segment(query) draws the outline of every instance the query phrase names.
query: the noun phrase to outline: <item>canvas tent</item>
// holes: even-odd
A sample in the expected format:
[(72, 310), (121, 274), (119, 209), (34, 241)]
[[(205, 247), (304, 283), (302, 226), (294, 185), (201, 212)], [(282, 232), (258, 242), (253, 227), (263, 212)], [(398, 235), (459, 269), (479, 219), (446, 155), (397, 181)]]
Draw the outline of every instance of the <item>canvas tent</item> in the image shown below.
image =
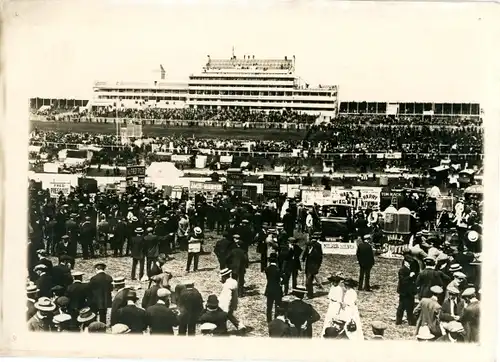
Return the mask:
[(184, 183), (179, 179), (183, 176), (183, 172), (175, 167), (174, 163), (170, 162), (153, 162), (146, 170), (146, 176), (150, 178), (151, 182), (158, 186), (168, 185), (171, 186), (181, 185)]

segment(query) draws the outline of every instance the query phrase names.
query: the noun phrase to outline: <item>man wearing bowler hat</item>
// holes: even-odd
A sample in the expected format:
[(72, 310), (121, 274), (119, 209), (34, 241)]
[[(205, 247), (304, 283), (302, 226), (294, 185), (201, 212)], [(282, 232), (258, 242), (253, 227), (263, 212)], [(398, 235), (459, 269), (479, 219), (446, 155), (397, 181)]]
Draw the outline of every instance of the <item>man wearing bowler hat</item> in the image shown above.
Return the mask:
[(122, 324), (127, 325), (130, 329), (130, 333), (135, 334), (141, 334), (145, 332), (147, 328), (147, 322), (146, 313), (144, 309), (140, 308), (136, 305), (138, 298), (135, 290), (129, 290), (125, 298), (127, 302), (127, 305), (117, 311), (117, 320), (118, 324)]
[(112, 297), (111, 295), (113, 288), (112, 284), (113, 278), (105, 272), (106, 264), (100, 262), (95, 264), (95, 275), (90, 280), (88, 286), (90, 297), (90, 305), (94, 313), (98, 314), (98, 321), (106, 324), (107, 309), (112, 307)]
[(196, 325), (203, 310), (203, 299), (200, 293), (194, 286), (194, 282), (192, 280), (187, 280), (182, 284), (186, 287), (180, 294), (177, 304), (180, 312), (179, 319), (179, 335), (186, 336), (184, 335), (194, 336), (196, 332)]
[(214, 335), (227, 335), (227, 328), (228, 314), (220, 308), (219, 303), (217, 296), (212, 294), (208, 296), (206, 304), (206, 309), (202, 313), (200, 317), (198, 322), (201, 324), (206, 323), (213, 323), (216, 327), (213, 332)]
[(77, 316), (79, 311), (88, 305), (88, 295), (89, 297), (88, 283), (83, 283), (82, 281), (84, 273), (79, 271), (72, 271), (73, 283), (67, 287), (66, 291), (66, 295), (70, 301), (68, 308), (70, 314), (75, 320)]
[(312, 334), (313, 324), (321, 319), (320, 315), (316, 311), (311, 304), (304, 302), (303, 299), (306, 293), (306, 288), (302, 286), (298, 286), (291, 292), (297, 299), (289, 303), (287, 311), (287, 315), (291, 323), (294, 326), (296, 335), (301, 338), (312, 338)]

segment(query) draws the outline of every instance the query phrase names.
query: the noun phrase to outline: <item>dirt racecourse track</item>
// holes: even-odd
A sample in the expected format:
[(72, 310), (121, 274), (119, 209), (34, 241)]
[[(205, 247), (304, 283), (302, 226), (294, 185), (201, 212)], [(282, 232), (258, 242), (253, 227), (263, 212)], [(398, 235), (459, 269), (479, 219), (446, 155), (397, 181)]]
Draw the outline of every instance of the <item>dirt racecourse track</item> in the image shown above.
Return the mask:
[[(297, 131), (273, 129), (255, 129), (229, 128), (228, 129), (213, 127), (179, 127), (171, 126), (167, 127), (160, 125), (143, 125), (143, 134), (146, 136), (158, 137), (159, 136), (177, 136), (203, 138), (236, 139), (251, 139), (274, 140), (299, 140), (304, 138), (306, 130)], [(104, 123), (88, 123), (84, 122), (80, 123), (66, 122), (31, 121), (31, 129), (36, 128), (43, 131), (55, 131), (85, 133), (116, 134), (116, 128), (114, 124)]]
[[(371, 277), (374, 292), (358, 292), (358, 303), (365, 337), (372, 337), (370, 323), (375, 320), (384, 321), (389, 326), (386, 332), (386, 339), (409, 340), (414, 338), (414, 327), (410, 327), (405, 323), (401, 326), (395, 326), (392, 319), (395, 315), (398, 298), (396, 293), (397, 279), (397, 272), (401, 261), (377, 258)], [(255, 247), (251, 247), (249, 253), (250, 265), (246, 275), (246, 296), (240, 299), (236, 315), (248, 328), (250, 336), (268, 336), (267, 325), (265, 315), (265, 298), (263, 294), (265, 286), (265, 276), (261, 272)], [(172, 259), (167, 262), (169, 269), (173, 275), (171, 285), (175, 286), (179, 281), (187, 278), (192, 279), (206, 302), (209, 293), (219, 294), (221, 287), (218, 263), (212, 251), (218, 236), (213, 233), (207, 233), (205, 245), (205, 255), (200, 256), (199, 272), (191, 272), (188, 276), (185, 272), (186, 252), (180, 252), (172, 255)], [(315, 286), (315, 297), (311, 302), (320, 315), (324, 317), (328, 304), (326, 297), (328, 291), (327, 278), (333, 272), (342, 271), (346, 277), (354, 277), (357, 281), (358, 269), (355, 256), (325, 255), (323, 264), (319, 275), (324, 284), (323, 292)], [(123, 276), (130, 282), (131, 257), (122, 257), (118, 258), (108, 257), (89, 260), (77, 259), (75, 269), (85, 272), (84, 280), (91, 278), (93, 265), (98, 261), (105, 261), (108, 266), (107, 272), (114, 277)], [(146, 282), (133, 281), (131, 285), (142, 288), (137, 291), (141, 299), (147, 286)], [(313, 331), (315, 338), (320, 335), (324, 321), (323, 319), (313, 325)], [(236, 333), (232, 324), (228, 323), (231, 333)], [(302, 235), (296, 235), (299, 239), (303, 240)], [(299, 276), (299, 284), (303, 280)]]

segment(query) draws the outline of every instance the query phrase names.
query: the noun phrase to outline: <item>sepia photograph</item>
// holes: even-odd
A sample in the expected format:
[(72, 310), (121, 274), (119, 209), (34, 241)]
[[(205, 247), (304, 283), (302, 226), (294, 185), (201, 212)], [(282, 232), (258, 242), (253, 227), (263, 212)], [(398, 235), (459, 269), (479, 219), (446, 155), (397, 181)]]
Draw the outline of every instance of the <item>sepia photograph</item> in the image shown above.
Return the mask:
[[(18, 158), (19, 170), (28, 169), (27, 182), (22, 186), (27, 197), (26, 218), (17, 229), (23, 262), (15, 271), (24, 290), (20, 320), (27, 332), (50, 335), (57, 345), (57, 335), (112, 334), (293, 339), (481, 344), (484, 260), (495, 255), (483, 252), (486, 193), (485, 148), (486, 110), (484, 25), (478, 8), (435, 4), (349, 3), (323, 4), (279, 2), (249, 4), (157, 1), (140, 2), (18, 1), (7, 4), (9, 40), (21, 39), (12, 59), (21, 59), (15, 74), (24, 74), (23, 98), (26, 129), (27, 160)], [(454, 14), (454, 20), (442, 25), (446, 14)]]

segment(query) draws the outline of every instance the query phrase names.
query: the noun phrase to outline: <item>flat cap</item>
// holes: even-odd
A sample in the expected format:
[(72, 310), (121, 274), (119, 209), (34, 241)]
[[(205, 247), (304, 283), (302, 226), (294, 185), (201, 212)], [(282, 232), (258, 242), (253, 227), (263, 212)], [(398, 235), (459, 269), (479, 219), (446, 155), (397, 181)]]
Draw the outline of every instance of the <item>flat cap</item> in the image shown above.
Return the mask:
[(450, 285), (448, 285), (447, 290), (448, 293), (451, 294), (457, 295), (461, 293), (460, 292), (458, 288), (452, 284)]
[(171, 295), (171, 293), (168, 289), (164, 288), (160, 288), (159, 290), (158, 288), (157, 294), (158, 298), (163, 298), (167, 297)]
[(455, 278), (465, 279), (466, 277), (466, 276), (463, 272), (457, 271), (459, 272), (454, 272), (453, 275), (454, 279)]
[(435, 294), (439, 294), (443, 293), (443, 288), (439, 286), (435, 285), (430, 288), (430, 291)]
[(128, 326), (124, 324), (119, 323), (114, 325), (111, 328), (111, 333), (114, 334), (126, 334), (130, 332), (130, 328)]
[(475, 295), (475, 288), (468, 288), (464, 290), (462, 294), (462, 297), (470, 297), (474, 295)]

